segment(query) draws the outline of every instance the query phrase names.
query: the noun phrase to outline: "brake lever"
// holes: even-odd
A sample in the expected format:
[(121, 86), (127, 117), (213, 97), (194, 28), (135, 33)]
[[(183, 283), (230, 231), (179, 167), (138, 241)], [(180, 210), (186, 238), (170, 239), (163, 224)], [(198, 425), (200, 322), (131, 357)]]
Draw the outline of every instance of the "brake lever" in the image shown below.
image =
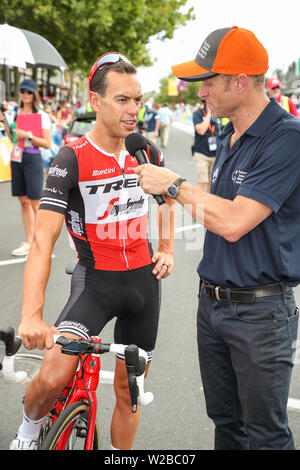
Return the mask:
[(125, 348), (124, 352), (128, 378), (128, 382), (131, 400), (132, 411), (134, 414), (137, 410), (137, 406), (139, 391), (137, 384), (136, 377), (136, 372), (137, 366), (139, 362), (139, 356), (138, 347), (134, 345), (130, 345)]
[(138, 389), (134, 367), (135, 366), (130, 365), (126, 365), (127, 369), (128, 378), (128, 382), (131, 400), (131, 408), (133, 413), (136, 413), (137, 409), (138, 397)]

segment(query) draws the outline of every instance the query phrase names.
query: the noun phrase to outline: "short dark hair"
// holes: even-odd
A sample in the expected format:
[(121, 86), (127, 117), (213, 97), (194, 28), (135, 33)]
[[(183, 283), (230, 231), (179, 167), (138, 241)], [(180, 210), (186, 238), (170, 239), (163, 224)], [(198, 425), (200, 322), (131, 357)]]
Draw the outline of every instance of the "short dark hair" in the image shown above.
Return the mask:
[(136, 74), (137, 72), (136, 68), (130, 63), (121, 60), (116, 63), (110, 65), (100, 70), (97, 70), (92, 79), (90, 85), (90, 90), (97, 93), (102, 96), (104, 96), (106, 92), (108, 86), (107, 75), (109, 71), (114, 71), (120, 73), (132, 74)]

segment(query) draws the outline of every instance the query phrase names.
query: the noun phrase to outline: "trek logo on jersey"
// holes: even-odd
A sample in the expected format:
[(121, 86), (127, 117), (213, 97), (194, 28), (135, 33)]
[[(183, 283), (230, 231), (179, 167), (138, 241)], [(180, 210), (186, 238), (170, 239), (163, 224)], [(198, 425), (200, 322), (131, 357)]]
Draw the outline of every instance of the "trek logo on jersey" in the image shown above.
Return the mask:
[(234, 170), (232, 174), (232, 181), (233, 181), (237, 184), (241, 184), (244, 180), (247, 174), (247, 172), (240, 170)]
[(122, 179), (114, 181), (104, 182), (86, 185), (86, 188), (89, 189), (88, 195), (89, 194), (93, 195), (99, 192), (101, 192), (105, 194), (110, 192), (113, 191), (119, 191), (126, 188), (134, 188), (140, 186), (140, 185), (136, 177), (134, 178), (130, 178)]

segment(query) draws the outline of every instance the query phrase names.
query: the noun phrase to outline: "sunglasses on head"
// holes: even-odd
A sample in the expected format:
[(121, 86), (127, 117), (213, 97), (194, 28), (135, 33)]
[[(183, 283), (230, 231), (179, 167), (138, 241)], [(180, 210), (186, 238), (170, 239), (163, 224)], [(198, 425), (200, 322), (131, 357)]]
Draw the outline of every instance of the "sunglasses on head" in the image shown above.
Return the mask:
[(20, 89), (20, 93), (23, 94), (27, 93), (27, 94), (31, 95), (35, 92), (31, 91), (30, 91), (26, 89)]
[(89, 79), (89, 85), (96, 71), (104, 69), (104, 68), (116, 63), (120, 61), (122, 61), (126, 62), (130, 64), (130, 62), (126, 57), (119, 53), (115, 52), (110, 52), (112, 53), (107, 53), (100, 57), (94, 64), (90, 72)]

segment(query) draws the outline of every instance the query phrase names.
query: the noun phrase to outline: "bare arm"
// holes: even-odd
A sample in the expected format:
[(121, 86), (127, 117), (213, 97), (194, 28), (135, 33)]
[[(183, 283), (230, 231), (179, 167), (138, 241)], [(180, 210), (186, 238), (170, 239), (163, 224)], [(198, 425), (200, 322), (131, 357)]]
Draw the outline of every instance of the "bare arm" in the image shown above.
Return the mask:
[(211, 113), (212, 112), (208, 111), (202, 122), (194, 126), (197, 133), (201, 135), (205, 135), (206, 132), (209, 127), (211, 117)]
[(28, 349), (33, 349), (37, 347), (40, 349), (53, 347), (53, 333), (56, 329), (42, 320), (43, 309), (45, 300), (45, 293), (50, 273), (51, 265), (51, 257), (54, 245), (61, 231), (64, 216), (55, 212), (42, 210), (38, 212), (36, 227), (33, 241), (28, 256), (24, 276), (24, 289), (23, 294), (22, 317), (21, 323), (19, 327), (19, 335), (22, 337), (24, 346)]
[(158, 136), (159, 131), (160, 127), (160, 120), (158, 119), (156, 119), (156, 123), (154, 133), (155, 136)]
[(157, 206), (158, 223), (159, 231), (159, 244), (158, 249), (153, 256), (152, 261), (156, 263), (152, 273), (156, 275), (157, 279), (165, 278), (172, 272), (174, 265), (173, 257), (174, 245), (174, 237), (176, 221), (176, 202), (165, 196), (166, 203), (159, 206)]
[[(211, 194), (200, 191), (192, 186), (188, 182), (184, 182), (181, 186), (177, 200), (180, 204), (209, 230), (223, 237), (230, 242), (238, 241), (242, 237), (258, 225), (272, 213), (272, 209), (265, 205), (252, 199), (238, 195), (233, 201)], [(139, 176), (139, 180), (145, 192), (153, 194), (162, 194), (166, 193), (166, 188), (180, 176), (165, 168), (158, 168), (152, 165), (141, 165), (134, 170)]]
[[(51, 131), (49, 130), (43, 129), (42, 131), (43, 137), (37, 137), (33, 135), (31, 140), (33, 145), (37, 147), (50, 148), (52, 144)], [(20, 139), (27, 139), (30, 137), (30, 133), (21, 129), (16, 129), (15, 132), (17, 138)]]
[(7, 134), (7, 135), (11, 141), (13, 140), (12, 136), (12, 132), (10, 128), (6, 119), (5, 113), (4, 113), (0, 111), (0, 121), (3, 122), (4, 127)]
[(272, 209), (265, 205), (253, 199), (238, 195), (233, 201), (219, 197), (215, 195), (199, 191), (189, 184), (185, 182), (181, 186), (177, 201), (182, 205), (191, 213), (193, 217), (205, 226), (209, 230), (223, 237), (230, 242), (235, 242), (253, 229), (258, 225), (272, 213)]

